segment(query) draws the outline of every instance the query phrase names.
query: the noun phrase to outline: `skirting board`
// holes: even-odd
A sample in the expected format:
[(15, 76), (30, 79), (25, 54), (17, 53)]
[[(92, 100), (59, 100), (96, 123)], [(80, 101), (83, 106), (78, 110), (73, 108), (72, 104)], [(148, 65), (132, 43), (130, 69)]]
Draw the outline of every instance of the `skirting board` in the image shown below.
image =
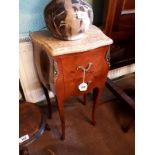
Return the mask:
[[(45, 96), (42, 89), (36, 72), (34, 63), (33, 62), (33, 50), (31, 41), (25, 40), (27, 41), (20, 41), (19, 46), (19, 76), (22, 88), (27, 102), (31, 102), (34, 103), (39, 102), (45, 100)], [(126, 66), (109, 71), (108, 76), (110, 79), (114, 79), (124, 75), (129, 74), (135, 72), (135, 65), (133, 64)], [(53, 92), (49, 92), (49, 94), (51, 98), (55, 96), (54, 95)]]
[(131, 65), (124, 66), (119, 68), (114, 69), (109, 71), (108, 76), (110, 79), (115, 79), (128, 74), (136, 72), (135, 71), (135, 64), (131, 64)]

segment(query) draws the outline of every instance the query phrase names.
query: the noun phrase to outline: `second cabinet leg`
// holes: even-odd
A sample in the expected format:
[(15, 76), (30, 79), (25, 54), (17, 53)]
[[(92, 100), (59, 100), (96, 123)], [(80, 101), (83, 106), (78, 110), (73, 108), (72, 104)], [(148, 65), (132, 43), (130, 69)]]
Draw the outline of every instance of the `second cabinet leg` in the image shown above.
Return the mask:
[(87, 94), (84, 94), (83, 97), (83, 105), (86, 105), (87, 98)]
[(48, 118), (51, 119), (52, 115), (52, 105), (50, 100), (48, 91), (46, 87), (42, 84), (41, 84), (46, 97), (47, 102), (48, 106), (48, 112), (49, 110)]
[(61, 124), (62, 135), (61, 136), (61, 140), (64, 140), (65, 138), (65, 124), (64, 111), (64, 102), (62, 98), (63, 97), (56, 97), (58, 108), (60, 118)]
[(93, 101), (94, 99), (93, 103), (92, 114), (92, 124), (95, 125), (96, 123), (95, 118), (95, 114), (96, 108), (99, 102), (99, 97), (100, 97), (102, 93), (102, 89), (100, 88), (94, 88), (93, 91)]

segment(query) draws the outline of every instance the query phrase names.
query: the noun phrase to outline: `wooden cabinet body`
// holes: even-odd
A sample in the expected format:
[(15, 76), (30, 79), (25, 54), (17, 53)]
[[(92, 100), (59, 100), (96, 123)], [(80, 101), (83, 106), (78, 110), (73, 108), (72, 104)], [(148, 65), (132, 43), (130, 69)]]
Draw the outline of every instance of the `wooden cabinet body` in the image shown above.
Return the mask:
[(109, 0), (108, 3), (108, 10), (106, 18), (105, 16), (106, 20), (105, 26), (103, 29), (106, 34), (111, 36), (114, 40), (114, 41), (118, 42), (124, 40), (122, 39), (127, 40), (131, 37), (134, 37), (135, 25), (135, 1), (133, 0)]
[(114, 68), (119, 67), (133, 63), (134, 63), (135, 57), (135, 0), (109, 0), (108, 3), (108, 10), (105, 22), (105, 26), (103, 29), (104, 32), (114, 40), (114, 43), (111, 49), (111, 68)]
[(112, 69), (133, 63), (134, 63), (135, 59), (135, 0), (94, 0), (93, 3), (94, 15), (95, 13), (94, 20), (94, 24), (102, 29), (104, 33), (113, 39), (114, 43), (111, 47), (111, 69)]
[[(96, 49), (80, 53), (75, 54), (71, 54), (62, 56), (59, 56), (55, 58), (56, 62), (58, 59), (59, 64), (58, 68), (63, 68), (59, 71), (59, 74), (57, 78), (59, 78), (59, 76), (63, 76), (63, 83), (64, 83), (63, 87), (64, 93), (64, 97), (66, 98), (70, 96), (83, 95), (93, 90), (93, 88), (98, 87), (104, 86), (105, 79), (106, 79), (109, 67), (107, 62), (106, 60), (106, 56), (108, 48), (108, 46), (104, 46), (106, 47), (101, 47)], [(84, 82), (88, 84), (88, 88), (87, 91), (81, 92), (78, 87), (83, 81), (83, 71), (77, 67), (82, 66), (86, 68), (88, 67), (91, 62), (92, 64), (90, 68), (86, 73), (85, 77)]]

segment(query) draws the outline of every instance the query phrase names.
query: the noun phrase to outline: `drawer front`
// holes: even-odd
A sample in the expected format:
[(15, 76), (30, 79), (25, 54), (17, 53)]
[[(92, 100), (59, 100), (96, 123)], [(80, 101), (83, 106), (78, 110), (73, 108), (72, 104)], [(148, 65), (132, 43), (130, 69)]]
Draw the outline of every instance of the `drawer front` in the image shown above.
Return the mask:
[[(81, 94), (91, 91), (91, 90), (94, 86), (95, 85), (99, 85), (103, 83), (107, 75), (108, 69), (109, 68), (106, 59), (106, 54), (108, 47), (102, 47), (93, 50), (81, 53), (75, 54), (65, 55), (61, 57), (62, 64), (63, 70), (63, 75), (65, 95), (66, 96)], [(88, 69), (87, 70), (85, 73), (85, 75), (84, 82), (88, 84), (88, 87), (87, 91), (81, 92), (78, 87), (83, 81), (84, 72), (82, 68)]]

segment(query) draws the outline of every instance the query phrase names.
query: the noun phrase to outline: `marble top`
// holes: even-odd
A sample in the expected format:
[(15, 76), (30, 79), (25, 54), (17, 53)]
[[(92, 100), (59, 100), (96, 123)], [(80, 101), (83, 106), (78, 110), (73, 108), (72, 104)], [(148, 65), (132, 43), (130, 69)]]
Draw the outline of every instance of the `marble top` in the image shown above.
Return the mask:
[(87, 32), (84, 34), (83, 38), (80, 39), (75, 41), (65, 41), (57, 39), (52, 36), (52, 33), (47, 30), (41, 31), (32, 32), (30, 35), (31, 38), (33, 42), (35, 42), (48, 49), (48, 50), (52, 56), (57, 56), (67, 54), (82, 52), (90, 50), (103, 46), (109, 45), (113, 43), (112, 39), (111, 39), (104, 34), (100, 29), (93, 25), (91, 25)]

